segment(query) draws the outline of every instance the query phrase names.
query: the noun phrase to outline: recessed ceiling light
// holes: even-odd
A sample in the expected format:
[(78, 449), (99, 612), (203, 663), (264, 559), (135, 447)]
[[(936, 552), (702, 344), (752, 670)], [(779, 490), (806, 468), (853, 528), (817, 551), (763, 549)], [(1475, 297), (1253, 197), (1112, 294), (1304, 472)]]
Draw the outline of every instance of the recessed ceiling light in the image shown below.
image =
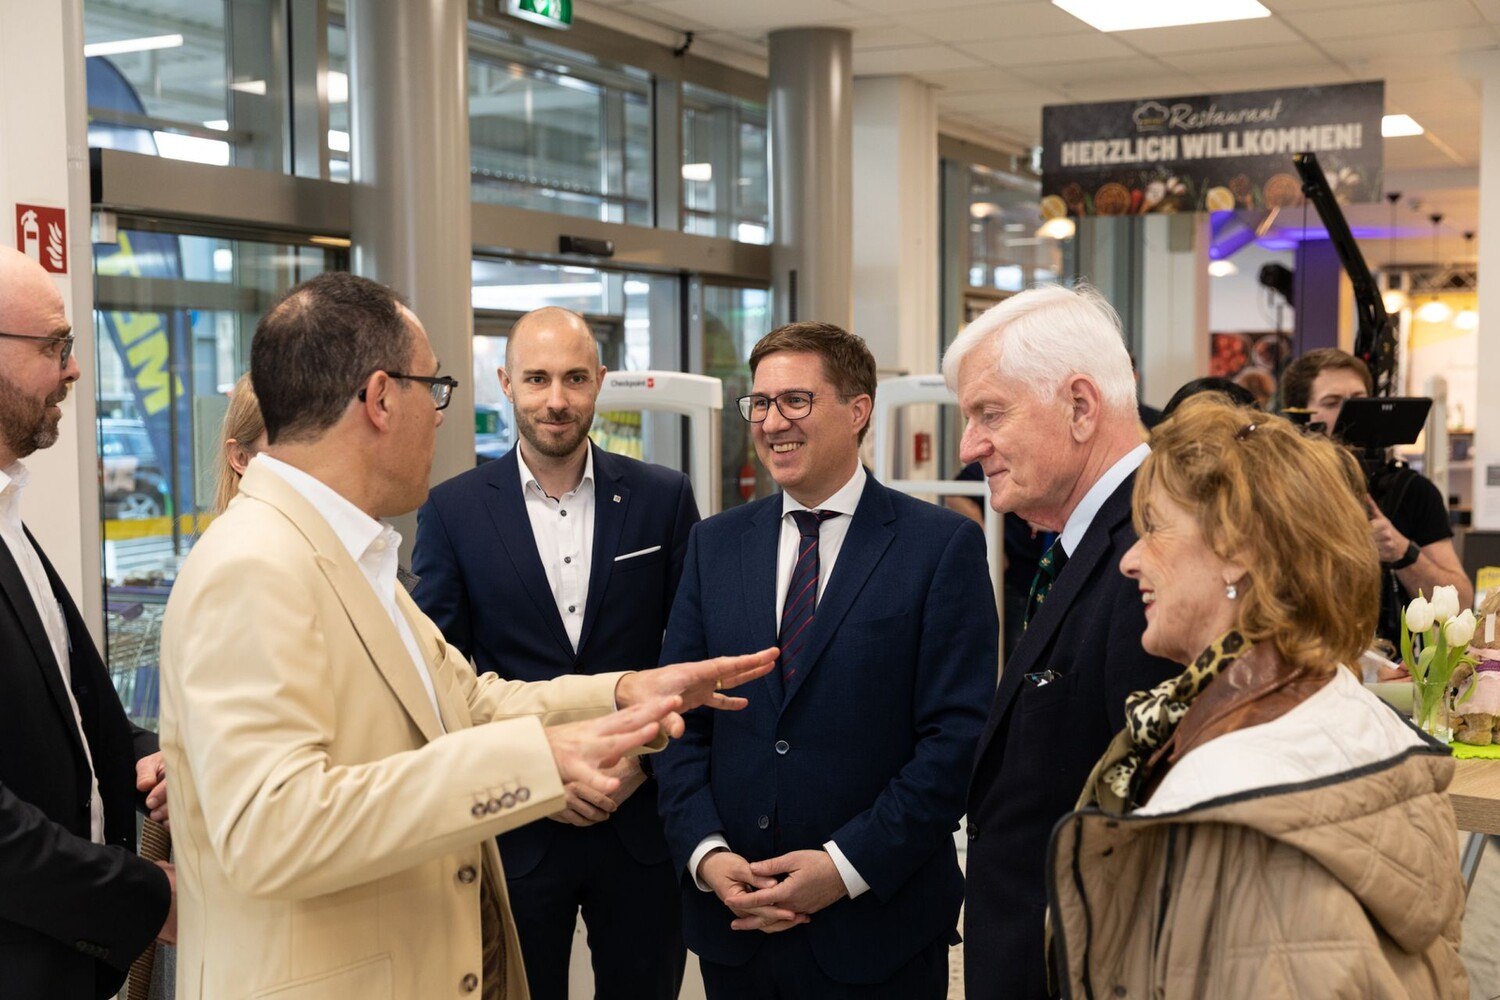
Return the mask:
[(1232, 260), (1222, 259), (1209, 262), (1208, 269), (1209, 274), (1214, 277), (1226, 277), (1234, 275), (1238, 273), (1238, 268)]
[(1107, 0), (1052, 0), (1054, 5), (1101, 31), (1110, 32), (1220, 22), (1269, 17), (1272, 12), (1256, 0)]
[(134, 38), (103, 42), (98, 42), (85, 45), (84, 52), (86, 57), (103, 56), (184, 46), (184, 37), (180, 34), (164, 35)]
[(1036, 236), (1057, 240), (1065, 240), (1073, 237), (1076, 232), (1076, 224), (1072, 219), (1064, 216), (1047, 220), (1036, 230)]
[(712, 164), (707, 162), (682, 164), (681, 173), (684, 180), (695, 182), (711, 182), (713, 177)]
[(1383, 115), (1381, 133), (1383, 138), (1423, 135), (1424, 129), (1410, 116), (1405, 114)]

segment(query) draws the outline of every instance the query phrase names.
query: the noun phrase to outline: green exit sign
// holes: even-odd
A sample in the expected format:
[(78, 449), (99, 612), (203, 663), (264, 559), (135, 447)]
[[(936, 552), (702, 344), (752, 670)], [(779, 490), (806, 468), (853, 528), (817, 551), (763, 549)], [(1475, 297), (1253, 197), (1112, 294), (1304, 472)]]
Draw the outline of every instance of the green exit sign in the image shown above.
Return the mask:
[(567, 29), (572, 25), (572, 0), (507, 0), (507, 10), (513, 16), (552, 28)]

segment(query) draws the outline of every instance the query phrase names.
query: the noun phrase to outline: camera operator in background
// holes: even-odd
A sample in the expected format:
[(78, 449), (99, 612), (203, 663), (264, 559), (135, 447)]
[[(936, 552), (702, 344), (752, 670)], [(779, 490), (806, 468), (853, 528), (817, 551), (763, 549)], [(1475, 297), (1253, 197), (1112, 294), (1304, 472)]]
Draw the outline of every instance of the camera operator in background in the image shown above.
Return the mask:
[[(1395, 643), (1399, 640), (1399, 610), (1420, 591), (1429, 596), (1437, 586), (1454, 585), (1458, 590), (1461, 607), (1472, 607), (1474, 591), (1455, 550), (1446, 502), (1432, 482), (1402, 462), (1388, 458), (1372, 475), (1366, 463), (1369, 486), (1366, 504), (1372, 534), (1383, 568), (1382, 605), (1377, 634)], [(1310, 410), (1309, 425), (1321, 424), (1324, 433), (1332, 433), (1345, 400), (1372, 396), (1374, 382), (1363, 360), (1338, 349), (1316, 349), (1295, 360), (1282, 375), (1281, 392), (1283, 408)]]

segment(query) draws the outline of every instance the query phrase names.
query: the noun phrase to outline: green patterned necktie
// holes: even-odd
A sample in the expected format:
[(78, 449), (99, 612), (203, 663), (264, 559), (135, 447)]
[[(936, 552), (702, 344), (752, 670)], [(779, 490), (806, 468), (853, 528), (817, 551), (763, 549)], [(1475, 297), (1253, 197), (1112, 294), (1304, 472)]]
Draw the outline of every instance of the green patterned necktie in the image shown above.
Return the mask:
[(1048, 549), (1039, 562), (1037, 572), (1032, 583), (1022, 628), (1027, 626), (1045, 600), (1068, 558), (1059, 537)]

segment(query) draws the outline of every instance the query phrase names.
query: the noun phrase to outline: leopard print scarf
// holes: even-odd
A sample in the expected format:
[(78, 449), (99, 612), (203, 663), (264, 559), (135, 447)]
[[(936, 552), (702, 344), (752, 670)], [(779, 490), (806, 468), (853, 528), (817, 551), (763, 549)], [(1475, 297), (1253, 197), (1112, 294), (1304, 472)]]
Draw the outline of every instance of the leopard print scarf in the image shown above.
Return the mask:
[(1251, 648), (1238, 631), (1230, 630), (1208, 645), (1183, 673), (1146, 691), (1134, 692), (1125, 701), (1126, 726), (1107, 750), (1085, 792), (1085, 803), (1122, 813), (1138, 807), (1142, 784), (1146, 776), (1143, 765), (1171, 736), (1197, 696), (1224, 670)]

